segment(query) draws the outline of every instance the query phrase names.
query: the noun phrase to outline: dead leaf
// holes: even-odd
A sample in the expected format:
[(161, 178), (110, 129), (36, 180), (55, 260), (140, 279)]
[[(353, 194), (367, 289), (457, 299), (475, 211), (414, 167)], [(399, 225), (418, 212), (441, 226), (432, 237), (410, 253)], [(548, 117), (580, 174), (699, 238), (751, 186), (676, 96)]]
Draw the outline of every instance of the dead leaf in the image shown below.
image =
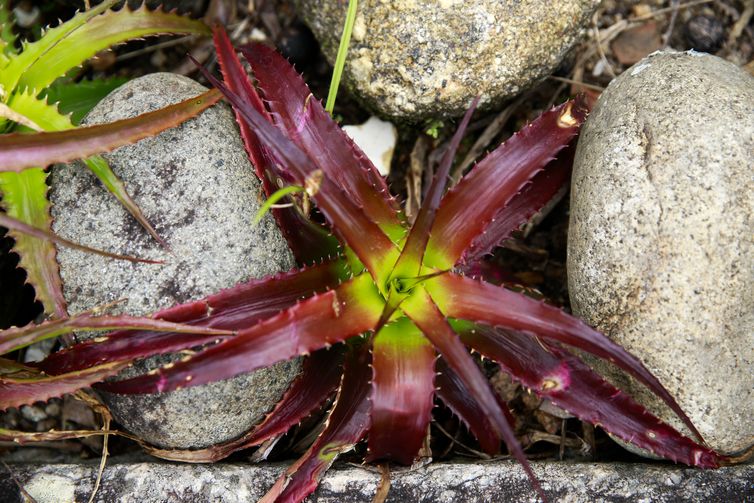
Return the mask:
[(661, 35), (657, 23), (653, 22), (648, 23), (623, 31), (611, 44), (612, 53), (620, 63), (624, 65), (632, 65), (642, 59), (649, 54), (661, 48), (662, 44)]

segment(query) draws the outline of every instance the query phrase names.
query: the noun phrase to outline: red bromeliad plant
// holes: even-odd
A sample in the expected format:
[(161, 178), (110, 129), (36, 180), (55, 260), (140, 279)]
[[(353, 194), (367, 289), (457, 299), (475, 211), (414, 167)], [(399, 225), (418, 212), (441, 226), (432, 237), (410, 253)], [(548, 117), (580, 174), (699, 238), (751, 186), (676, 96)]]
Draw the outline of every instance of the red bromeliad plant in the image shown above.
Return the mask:
[[(488, 454), (497, 454), (503, 442), (523, 466), (542, 495), (513, 431), (509, 413), (469, 352), (470, 348), (499, 363), (501, 368), (536, 394), (627, 441), (672, 460), (703, 467), (717, 467), (721, 457), (672, 429), (602, 378), (568, 350), (574, 348), (613, 362), (662, 398), (701, 441), (697, 430), (665, 389), (637, 359), (603, 335), (555, 307), (484, 281), (463, 275), (553, 197), (568, 180), (568, 164), (553, 160), (574, 138), (588, 110), (581, 100), (570, 101), (545, 113), (483, 159), (455, 187), (444, 193), (452, 160), (475, 106), (466, 114), (445, 155), (414, 224), (408, 226), (377, 170), (323, 109), (291, 66), (271, 49), (259, 44), (240, 48), (257, 81), (252, 86), (224, 31), (217, 29), (214, 38), (225, 83), (208, 76), (234, 107), (248, 151), (268, 196), (285, 185), (303, 187), (327, 223), (326, 227), (307, 215), (292, 197), (290, 207), (272, 210), (299, 262), (312, 266), (239, 285), (206, 298), (155, 313), (158, 320), (217, 332), (193, 335), (147, 330), (121, 331), (56, 352), (38, 366), (47, 374), (72, 376), (96, 366), (125, 364), (135, 359), (205, 345), (203, 349), (147, 375), (96, 386), (119, 394), (164, 392), (224, 379), (305, 354), (303, 372), (264, 422), (239, 439), (195, 453), (162, 453), (171, 459), (217, 460), (237, 450), (278, 437), (336, 395), (326, 426), (309, 450), (280, 477), (263, 501), (299, 501), (311, 493), (336, 456), (368, 437), (367, 461), (388, 460), (411, 465), (428, 432), (435, 396), (440, 399), (466, 424)], [(24, 403), (34, 399), (28, 388), (22, 392)], [(23, 389), (17, 383), (6, 390)]]

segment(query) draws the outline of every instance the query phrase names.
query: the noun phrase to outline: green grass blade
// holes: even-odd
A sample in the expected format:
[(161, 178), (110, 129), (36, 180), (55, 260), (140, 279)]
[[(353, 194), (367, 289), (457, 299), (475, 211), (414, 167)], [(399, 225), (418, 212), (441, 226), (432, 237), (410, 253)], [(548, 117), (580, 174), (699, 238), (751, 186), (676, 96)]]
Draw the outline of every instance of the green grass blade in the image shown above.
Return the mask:
[(102, 156), (96, 155), (84, 160), (86, 165), (98, 179), (102, 182), (105, 187), (144, 228), (148, 233), (164, 247), (168, 247), (167, 243), (162, 239), (143, 213), (139, 207), (129, 194), (124, 183), (113, 171), (106, 160)]
[(126, 7), (118, 11), (108, 11), (101, 15), (91, 18), (88, 22), (71, 33), (39, 57), (27, 69), (20, 78), (19, 85), (40, 90), (48, 86), (56, 79), (101, 51), (131, 39), (161, 34), (184, 34), (211, 35), (209, 28), (200, 21), (159, 10), (151, 11), (144, 6), (133, 11)]
[(282, 188), (270, 195), (264, 203), (259, 209), (255, 215), (253, 220), (252, 225), (256, 226), (262, 219), (266, 213), (270, 211), (275, 204), (285, 197), (293, 193), (300, 192), (305, 192), (305, 188), (300, 186), (288, 186), (283, 188)]
[(358, 0), (349, 0), (349, 4), (343, 32), (340, 42), (326, 104), (326, 111), (332, 115), (338, 90), (346, 58), (357, 11), (358, 4)]

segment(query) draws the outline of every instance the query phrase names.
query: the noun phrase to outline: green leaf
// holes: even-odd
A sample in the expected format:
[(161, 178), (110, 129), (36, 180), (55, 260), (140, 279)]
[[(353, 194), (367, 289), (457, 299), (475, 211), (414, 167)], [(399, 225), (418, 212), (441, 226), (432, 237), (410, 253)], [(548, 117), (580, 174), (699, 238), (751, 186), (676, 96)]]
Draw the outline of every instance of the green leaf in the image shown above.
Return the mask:
[(116, 0), (104, 0), (101, 4), (87, 11), (79, 13), (68, 21), (46, 31), (38, 41), (31, 43), (24, 42), (22, 52), (17, 56), (12, 58), (10, 63), (0, 73), (0, 84), (8, 95), (15, 89), (24, 72), (40, 58), (54, 48), (57, 44), (90, 20), (108, 9), (118, 1)]
[(70, 129), (74, 127), (69, 116), (61, 114), (56, 105), (47, 103), (49, 100), (36, 98), (34, 91), (26, 90), (21, 92), (14, 94), (9, 101), (10, 107), (16, 112), (30, 119), (43, 130), (48, 131), (60, 131)]
[(61, 114), (70, 114), (71, 122), (75, 125), (79, 125), (84, 116), (109, 93), (129, 80), (120, 76), (105, 80), (94, 80), (75, 83), (71, 82), (57, 82), (51, 85), (42, 95), (50, 103), (56, 103)]
[(58, 162), (67, 162), (117, 148), (156, 134), (179, 124), (195, 116), (221, 99), (221, 93), (216, 90), (210, 90), (198, 96), (170, 106), (132, 118), (106, 124), (59, 132), (48, 132), (29, 134), (14, 134), (0, 135), (0, 171), (21, 171), (40, 165), (47, 165)]
[[(62, 291), (62, 284), (56, 259), (56, 250), (52, 242), (32, 237), (27, 234), (10, 229), (9, 233), (15, 240), (14, 250), (20, 257), (19, 265), (27, 272), (27, 282), (34, 287), (37, 299), (43, 304), (45, 312), (60, 317), (67, 316), (66, 306)], [(51, 219), (47, 194), (48, 188), (46, 183), (47, 173), (41, 168), (32, 168), (20, 173), (8, 172), (0, 172), (0, 193), (3, 197), (0, 202), (9, 216), (36, 228), (51, 232)]]
[(101, 15), (90, 18), (88, 22), (69, 34), (34, 61), (24, 72), (19, 81), (19, 86), (40, 90), (48, 86), (56, 79), (101, 51), (129, 40), (147, 36), (162, 34), (184, 34), (211, 35), (209, 28), (200, 21), (159, 10), (151, 11), (143, 6), (134, 11), (126, 7), (118, 11), (108, 11)]
[(0, 0), (0, 68), (4, 66), (8, 63), (7, 55), (16, 53), (15, 44), (16, 37), (12, 30), (13, 23), (11, 17), (10, 4), (10, 0)]

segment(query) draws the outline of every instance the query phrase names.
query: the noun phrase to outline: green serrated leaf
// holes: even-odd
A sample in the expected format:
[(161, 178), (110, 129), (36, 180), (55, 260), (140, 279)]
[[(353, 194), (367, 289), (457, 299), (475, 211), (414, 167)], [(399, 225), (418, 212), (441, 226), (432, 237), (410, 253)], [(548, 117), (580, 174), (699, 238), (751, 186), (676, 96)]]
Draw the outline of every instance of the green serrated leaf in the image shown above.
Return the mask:
[(70, 114), (70, 119), (73, 124), (78, 126), (85, 115), (110, 92), (128, 81), (128, 78), (117, 77), (105, 80), (94, 80), (75, 83), (63, 82), (53, 84), (41, 95), (47, 98), (48, 103), (56, 103), (61, 114)]
[[(62, 292), (62, 284), (57, 263), (55, 246), (50, 242), (31, 237), (26, 234), (9, 230), (9, 234), (15, 239), (14, 251), (20, 256), (19, 266), (27, 272), (27, 282), (33, 286), (38, 300), (42, 302), (45, 312), (60, 317), (66, 316), (66, 306)], [(0, 173), (0, 185), (1, 203), (8, 215), (29, 225), (51, 232), (51, 219), (47, 194), (48, 188), (46, 182), (47, 174), (42, 168), (33, 168), (20, 173), (10, 172)]]
[(60, 131), (70, 129), (74, 126), (69, 117), (60, 113), (57, 106), (50, 104), (44, 99), (40, 99), (36, 97), (34, 91), (26, 90), (15, 94), (11, 99), (9, 104), (12, 109), (18, 113), (30, 119), (44, 131)]
[(28, 117), (12, 109), (0, 101), (0, 119), (12, 121), (19, 125), (35, 131), (42, 131), (42, 128)]
[(35, 89), (43, 89), (69, 70), (79, 65), (99, 52), (131, 39), (161, 34), (183, 34), (210, 35), (210, 29), (200, 21), (170, 13), (159, 11), (151, 11), (143, 6), (137, 10), (132, 11), (126, 7), (118, 11), (108, 11), (91, 19), (85, 24), (72, 32), (43, 54), (30, 66), (24, 72), (19, 81), (19, 86)]
[[(38, 41), (31, 43), (23, 43), (22, 52), (11, 59), (10, 63), (0, 73), (0, 84), (8, 95), (15, 89), (24, 73), (37, 61), (55, 47), (64, 39), (84, 25), (91, 19), (112, 7), (118, 0), (104, 0), (103, 2), (90, 10), (79, 13), (69, 20), (54, 28), (47, 30)], [(66, 71), (62, 71), (57, 76), (62, 75)]]
[(0, 67), (5, 66), (9, 60), (6, 55), (16, 53), (15, 44), (16, 37), (12, 30), (13, 22), (11, 18), (10, 4), (9, 0), (0, 0)]

